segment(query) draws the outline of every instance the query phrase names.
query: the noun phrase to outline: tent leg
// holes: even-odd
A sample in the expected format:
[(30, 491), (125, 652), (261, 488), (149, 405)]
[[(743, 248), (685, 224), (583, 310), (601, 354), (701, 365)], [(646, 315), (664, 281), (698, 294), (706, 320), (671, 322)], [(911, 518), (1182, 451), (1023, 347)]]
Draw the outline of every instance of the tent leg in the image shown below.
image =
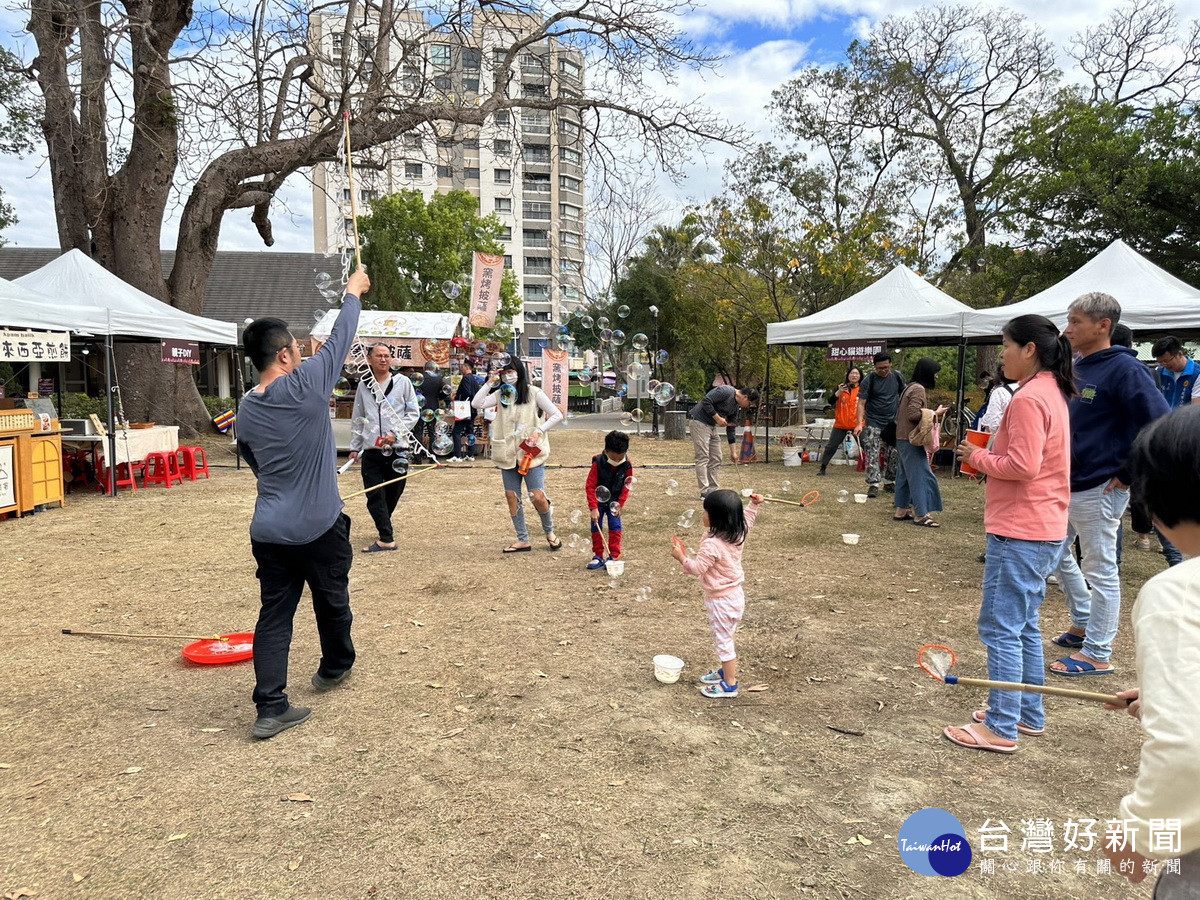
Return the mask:
[(769, 463), (770, 434), (772, 410), (770, 399), (771, 348), (769, 343), (766, 348), (766, 376), (762, 396), (763, 406), (767, 410), (764, 445), (764, 463)]
[[(962, 410), (965, 402), (965, 367), (967, 346), (964, 339), (958, 346), (957, 382), (956, 399), (956, 410)], [(963, 415), (955, 415), (956, 433), (954, 437), (954, 448), (963, 441), (965, 434), (965, 423)], [(961, 465), (956, 459), (952, 464), (952, 474), (956, 476), (961, 475)]]
[(108, 448), (108, 468), (109, 474), (108, 495), (116, 497), (116, 479), (117, 465), (116, 448), (114, 396), (113, 379), (115, 366), (113, 341), (111, 332), (105, 336), (105, 373), (107, 408)]

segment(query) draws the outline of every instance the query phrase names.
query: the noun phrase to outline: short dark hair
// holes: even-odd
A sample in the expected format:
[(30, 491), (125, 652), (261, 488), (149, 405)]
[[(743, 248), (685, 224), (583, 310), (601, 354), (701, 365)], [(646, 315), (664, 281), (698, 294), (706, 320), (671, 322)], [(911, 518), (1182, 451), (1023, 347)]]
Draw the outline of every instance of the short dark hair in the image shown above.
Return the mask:
[(1133, 445), (1128, 463), (1132, 478), (1131, 488), (1134, 502), (1167, 527), (1175, 527), (1183, 522), (1200, 523), (1200, 405), (1186, 405), (1156, 420), (1143, 430)]
[(755, 404), (759, 401), (760, 393), (757, 389), (751, 388), (738, 388), (749, 400), (751, 404)]
[(475, 363), (469, 359), (462, 359), (459, 364), (461, 369), (465, 368), (469, 369), (470, 373), (474, 373), (476, 369)]
[(877, 364), (883, 362), (891, 362), (892, 360), (891, 356), (885, 352), (879, 352), (873, 355), (873, 363)]
[(274, 362), (275, 358), (280, 351), (290, 346), (293, 337), (286, 322), (280, 319), (267, 317), (255, 320), (243, 330), (243, 346), (255, 369), (261, 373)]
[(623, 455), (627, 453), (630, 442), (628, 434), (615, 430), (611, 430), (605, 437), (604, 447), (605, 451), (617, 454)]
[(1160, 356), (1168, 354), (1173, 356), (1183, 352), (1183, 348), (1182, 344), (1178, 338), (1172, 335), (1168, 335), (1160, 339), (1153, 344), (1151, 352), (1153, 357), (1157, 359)]
[(1131, 329), (1123, 323), (1118, 323), (1113, 326), (1110, 337), (1110, 345), (1132, 348), (1133, 342), (1133, 334)]

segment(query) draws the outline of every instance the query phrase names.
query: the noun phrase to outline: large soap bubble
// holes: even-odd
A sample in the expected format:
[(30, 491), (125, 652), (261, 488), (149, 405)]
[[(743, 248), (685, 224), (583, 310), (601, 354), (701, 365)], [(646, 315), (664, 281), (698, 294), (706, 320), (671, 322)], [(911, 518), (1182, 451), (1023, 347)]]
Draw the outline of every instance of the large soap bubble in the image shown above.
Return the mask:
[(642, 333), (636, 333), (631, 339), (631, 348), (637, 351), (643, 351), (647, 349), (649, 342), (648, 336)]
[(623, 345), (626, 339), (626, 333), (618, 329), (612, 331), (609, 337), (610, 343), (615, 347)]
[(631, 311), (629, 306), (625, 305), (622, 305), (617, 308), (616, 313), (618, 317), (623, 318), (627, 318), (630, 314)]
[(599, 316), (596, 321), (596, 325), (601, 329), (607, 329), (611, 327), (611, 323), (609, 319), (605, 316)]
[(345, 398), (351, 393), (352, 389), (350, 382), (345, 377), (341, 377), (336, 381), (332, 391), (334, 397), (339, 398)]
[(442, 293), (449, 299), (457, 299), (461, 294), (461, 286), (456, 282), (448, 280), (441, 284)]
[(611, 492), (605, 485), (598, 485), (595, 490), (595, 493), (597, 501), (602, 504), (608, 503), (611, 499)]

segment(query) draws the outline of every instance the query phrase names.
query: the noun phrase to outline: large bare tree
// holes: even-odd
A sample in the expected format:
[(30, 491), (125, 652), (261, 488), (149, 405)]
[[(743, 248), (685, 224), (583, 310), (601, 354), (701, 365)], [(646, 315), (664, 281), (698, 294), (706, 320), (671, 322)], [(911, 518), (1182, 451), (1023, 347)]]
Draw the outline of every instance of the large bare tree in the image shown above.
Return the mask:
[[(320, 163), (337, 161), (343, 141), (343, 117), (349, 115), (354, 150), (378, 148), (430, 122), (474, 127), (506, 109), (577, 110), (595, 163), (610, 163), (633, 140), (646, 146), (646, 164), (674, 168), (700, 140), (733, 140), (736, 132), (698, 105), (673, 103), (645, 85), (714, 61), (686, 41), (672, 24), (688, 4), (682, 0), (576, 0), (543, 17), (537, 0), (388, 0), (329, 4), (268, 0), (242, 5), (220, 0), (31, 0), (29, 28), (37, 45), (31, 66), (46, 106), (43, 122), (61, 249), (80, 248), (129, 283), (188, 312), (199, 313), (227, 211), (248, 208), (265, 245), (273, 243), (271, 213), (286, 178)], [(196, 423), (205, 418), (190, 376), (160, 365), (154, 353), (134, 348), (120, 360), (130, 417)], [(494, 75), (476, 92), (445, 89), (423, 58), (430, 40), (468, 46), (480, 21), (504, 28), (521, 16), (504, 53), (482, 59)], [(526, 54), (548, 40), (582, 53), (587, 65), (587, 92), (532, 97), (512, 89)], [(181, 208), (173, 268), (165, 272), (159, 252), (165, 218), (174, 203)], [(314, 37), (331, 22), (337, 24), (339, 54)]]

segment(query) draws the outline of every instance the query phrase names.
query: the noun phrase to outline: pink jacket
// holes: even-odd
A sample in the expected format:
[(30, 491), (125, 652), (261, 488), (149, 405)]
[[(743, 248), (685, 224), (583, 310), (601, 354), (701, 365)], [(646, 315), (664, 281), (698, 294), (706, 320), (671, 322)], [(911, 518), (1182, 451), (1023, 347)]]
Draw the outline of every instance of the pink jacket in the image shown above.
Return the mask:
[[(695, 556), (684, 560), (682, 564), (684, 572), (690, 575), (698, 575), (706, 598), (722, 597), (730, 593), (744, 582), (744, 575), (741, 562), (745, 544), (733, 545), (708, 533), (702, 540)], [(759, 508), (753, 504), (745, 506), (744, 515), (748, 531), (753, 527)]]
[(970, 464), (987, 475), (984, 524), (987, 533), (1021, 540), (1060, 541), (1066, 537), (1070, 495), (1070, 423), (1066, 401), (1051, 372), (1042, 371), (1022, 382), (1005, 410), (991, 450), (977, 450), (970, 458)]

